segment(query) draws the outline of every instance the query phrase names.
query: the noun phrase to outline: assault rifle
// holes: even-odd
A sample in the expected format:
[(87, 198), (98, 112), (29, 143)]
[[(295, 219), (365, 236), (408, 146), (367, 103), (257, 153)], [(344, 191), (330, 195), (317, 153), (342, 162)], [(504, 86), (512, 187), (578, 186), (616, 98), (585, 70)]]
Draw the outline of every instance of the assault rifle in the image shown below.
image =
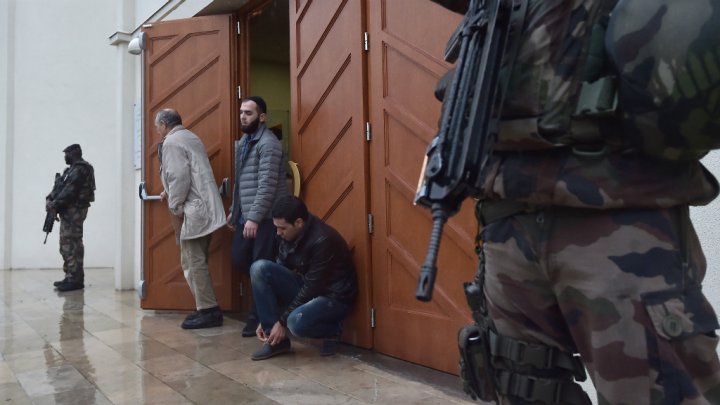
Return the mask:
[[(422, 301), (431, 301), (437, 268), (436, 263), (443, 227), (448, 218), (458, 211), (462, 202), (468, 197), (479, 197), (482, 187), (481, 182), (497, 136), (498, 122), (504, 94), (517, 50), (519, 33), (526, 8), (526, 0), (471, 0), (463, 21), (451, 37), (445, 52), (445, 60), (451, 63), (457, 61), (454, 74), (444, 97), (439, 132), (428, 147), (414, 202), (432, 210), (433, 226), (426, 259), (422, 266), (415, 297)], [(506, 70), (502, 77), (500, 72), (503, 66)]]
[[(55, 221), (60, 221), (57, 217), (57, 212), (53, 211), (47, 212), (42, 231), (46, 233), (44, 244), (46, 244), (48, 235), (52, 232)], [(47, 198), (54, 198), (59, 191), (62, 186), (62, 179), (60, 173), (56, 173), (55, 176), (53, 188), (50, 194)]]
[(46, 244), (49, 233), (51, 233), (53, 229), (54, 223), (56, 221), (58, 221), (57, 214), (55, 211), (49, 211), (51, 212), (47, 212), (46, 217), (44, 223), (43, 230), (46, 234), (44, 241), (44, 244)]

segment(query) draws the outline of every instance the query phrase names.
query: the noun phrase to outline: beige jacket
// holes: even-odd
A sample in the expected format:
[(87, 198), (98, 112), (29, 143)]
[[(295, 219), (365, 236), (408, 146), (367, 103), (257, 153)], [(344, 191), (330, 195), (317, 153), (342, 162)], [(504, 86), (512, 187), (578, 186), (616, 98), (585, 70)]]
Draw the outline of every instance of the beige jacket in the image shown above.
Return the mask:
[(226, 224), (224, 209), (205, 148), (202, 142), (195, 134), (181, 126), (175, 126), (164, 138), (160, 152), (161, 170), (161, 178), (168, 200), (168, 206), (174, 215), (185, 214), (179, 234), (179, 240), (193, 239), (207, 235)]

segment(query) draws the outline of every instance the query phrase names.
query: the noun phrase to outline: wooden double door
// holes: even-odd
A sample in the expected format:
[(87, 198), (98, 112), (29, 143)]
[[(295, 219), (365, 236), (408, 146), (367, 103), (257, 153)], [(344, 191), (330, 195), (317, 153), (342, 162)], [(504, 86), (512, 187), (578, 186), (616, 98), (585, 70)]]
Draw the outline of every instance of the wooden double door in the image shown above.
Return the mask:
[[(303, 183), (302, 196), (312, 211), (340, 231), (349, 243), (358, 270), (360, 294), (350, 319), (345, 323), (344, 340), (358, 346), (451, 373), (457, 373), (458, 359), (456, 337), (458, 328), (471, 320), (462, 290), (462, 282), (472, 278), (475, 264), (473, 243), (476, 227), (470, 203), (448, 223), (439, 258), (439, 270), (433, 302), (423, 303), (414, 299), (418, 271), (424, 258), (431, 225), (430, 213), (412, 203), (425, 148), (435, 134), (441, 104), (432, 97), (436, 81), (449, 67), (441, 59), (446, 41), (461, 18), (428, 0), (290, 0), (289, 5), (290, 27), (291, 139), (292, 158), (298, 163)], [(234, 123), (233, 112), (225, 110), (227, 130), (197, 130), (217, 146), (213, 166), (218, 183), (224, 177), (231, 177), (231, 137)], [(231, 288), (220, 284), (231, 275), (227, 250), (229, 236), (223, 233), (214, 239), (215, 250), (210, 260), (216, 287), (232, 295)], [(145, 253), (145, 275), (154, 279), (158, 262), (152, 248), (170, 250), (162, 244), (147, 243), (171, 237), (149, 232), (146, 218)], [(146, 157), (147, 176), (158, 176), (152, 165), (153, 151), (149, 147)], [(146, 121), (152, 112), (163, 103), (147, 103)], [(228, 88), (236, 88), (233, 78), (243, 75), (230, 72)], [(173, 272), (178, 283), (184, 281), (178, 264)], [(150, 230), (170, 230), (164, 225), (153, 225)], [(195, 19), (163, 23), (184, 25)], [(161, 297), (169, 294), (149, 284)], [(157, 89), (162, 94), (174, 95), (182, 93)], [(153, 215), (161, 221), (163, 213), (159, 211)], [(229, 66), (243, 66), (230, 60)], [(179, 82), (165, 79), (166, 85)]]

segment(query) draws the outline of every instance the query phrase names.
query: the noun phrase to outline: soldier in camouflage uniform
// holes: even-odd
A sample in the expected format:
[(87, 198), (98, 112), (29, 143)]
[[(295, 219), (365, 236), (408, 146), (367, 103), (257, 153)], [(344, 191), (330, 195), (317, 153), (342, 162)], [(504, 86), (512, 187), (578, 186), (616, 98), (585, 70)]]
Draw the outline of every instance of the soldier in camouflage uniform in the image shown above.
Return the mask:
[[(522, 404), (589, 403), (572, 378), (584, 374), (572, 354), (580, 354), (597, 390), (598, 404), (720, 404), (720, 365), (716, 351), (718, 320), (701, 289), (707, 265), (688, 213), (688, 206), (706, 204), (718, 196), (718, 182), (697, 159), (718, 144), (720, 53), (701, 55), (693, 62), (705, 63), (705, 81), (686, 80), (689, 68), (681, 75), (677, 57), (664, 65), (668, 75), (657, 74), (663, 61), (646, 49), (651, 46), (692, 49), (696, 38), (675, 37), (660, 44), (652, 42), (663, 24), (675, 22), (664, 14), (685, 2), (633, 0), (618, 3), (617, 14), (626, 11), (619, 6), (645, 3), (645, 13), (609, 27), (607, 18), (617, 2), (608, 0), (529, 0), (520, 45), (507, 91), (499, 133), (476, 214), (482, 226), (481, 264), (474, 284), (486, 307), (490, 327), (497, 336), (490, 339), (495, 389), (500, 403)], [(620, 80), (621, 101), (637, 95), (638, 103), (619, 105), (625, 116), (609, 111), (580, 111), (582, 87), (607, 73), (607, 63), (592, 64), (591, 33), (598, 25), (608, 28), (609, 50), (617, 71), (629, 73)], [(698, 103), (701, 114), (687, 113), (672, 124), (659, 124), (664, 114), (652, 114), (659, 91), (678, 96), (678, 85), (686, 96), (704, 94), (706, 104)], [(719, 29), (720, 1), (689, 1), (700, 10), (693, 35)], [(680, 131), (688, 126), (714, 128), (713, 142), (693, 140)], [(459, 0), (437, 1), (460, 11)], [(714, 92), (715, 107), (707, 108), (708, 93)], [(637, 119), (654, 120), (652, 132)], [(694, 154), (677, 151), (694, 147), (706, 149)], [(482, 323), (482, 314), (475, 310), (474, 318)], [(465, 378), (472, 378), (473, 372), (463, 371)]]
[(66, 276), (61, 280), (54, 283), (55, 287), (60, 291), (70, 291), (84, 288), (84, 275), (83, 260), (84, 256), (83, 233), (83, 224), (86, 218), (90, 203), (94, 201), (95, 181), (93, 167), (82, 158), (82, 151), (80, 145), (74, 144), (64, 149), (66, 163), (70, 166), (60, 175), (56, 175), (56, 180), (52, 191), (46, 198), (46, 211), (59, 214), (60, 220), (60, 253), (63, 258), (63, 270)]

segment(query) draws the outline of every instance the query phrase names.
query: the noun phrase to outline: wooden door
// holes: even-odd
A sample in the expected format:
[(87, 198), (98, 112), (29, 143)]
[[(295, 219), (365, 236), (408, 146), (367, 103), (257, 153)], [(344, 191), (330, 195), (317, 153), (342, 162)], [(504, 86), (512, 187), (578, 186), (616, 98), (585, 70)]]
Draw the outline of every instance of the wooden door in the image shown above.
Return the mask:
[(290, 0), (290, 42), (292, 154), (302, 176), (302, 197), (311, 211), (337, 229), (348, 241), (358, 272), (360, 293), (351, 316), (344, 324), (343, 339), (351, 344), (364, 347), (371, 347), (370, 310), (370, 256), (368, 231), (367, 146), (365, 135), (366, 110), (365, 105), (365, 56), (362, 48), (364, 27), (364, 0), (324, 0), (320, 1)]
[[(233, 19), (228, 14), (155, 23), (143, 29), (147, 36), (147, 47), (144, 53), (144, 173), (147, 193), (157, 195), (162, 191), (156, 145), (161, 141), (155, 130), (154, 121), (156, 113), (163, 108), (174, 108), (180, 113), (184, 125), (202, 139), (210, 159), (216, 182), (220, 185), (224, 178), (231, 178), (232, 166), (232, 135), (235, 131), (233, 113), (236, 109), (234, 69), (235, 63), (235, 37), (231, 28)], [(143, 203), (143, 262), (147, 296), (140, 302), (143, 309), (195, 309), (195, 303), (180, 266), (180, 254), (170, 222), (170, 215), (165, 202), (148, 200)], [(231, 234), (225, 227), (213, 233), (209, 263), (215, 290), (220, 306), (225, 309), (231, 309), (232, 275), (230, 257)], [(229, 196), (224, 201), (227, 209)]]
[(474, 237), (477, 229), (471, 202), (466, 202), (461, 212), (448, 222), (441, 245), (434, 295), (430, 303), (419, 302), (415, 298), (419, 270), (424, 260), (431, 230), (431, 216), (428, 210), (412, 204), (426, 147), (436, 133), (441, 104), (432, 96), (436, 83), (449, 67), (442, 59), (446, 41), (462, 17), (428, 1), (406, 0), (370, 0), (368, 8), (370, 47), (368, 59), (370, 120), (372, 127), (372, 140), (370, 146), (371, 207), (375, 218), (375, 231), (372, 236), (373, 294), (376, 323), (374, 342), (376, 351), (454, 374), (458, 373), (457, 331), (462, 325), (471, 321), (461, 283), (473, 277), (476, 264), (474, 252)]

